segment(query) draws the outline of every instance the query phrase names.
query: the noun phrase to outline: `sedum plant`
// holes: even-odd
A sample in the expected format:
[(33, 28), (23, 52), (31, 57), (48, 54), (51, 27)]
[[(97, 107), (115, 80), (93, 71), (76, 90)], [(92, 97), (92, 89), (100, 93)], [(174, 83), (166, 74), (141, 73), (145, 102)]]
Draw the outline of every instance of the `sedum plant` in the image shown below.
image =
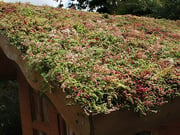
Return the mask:
[(44, 84), (50, 85), (53, 89), (46, 89), (42, 88), (42, 91), (53, 90), (54, 86), (58, 87), (67, 94), (67, 99), (71, 99), (72, 102), (93, 113), (107, 113), (116, 110), (131, 110), (146, 115), (151, 112), (156, 113), (159, 107), (168, 102), (179, 95), (180, 85), (180, 29), (179, 21), (174, 21), (144, 17), (140, 17), (129, 15), (120, 16), (110, 15), (105, 15), (96, 13), (54, 8), (43, 6), (41, 7), (18, 3), (14, 4), (4, 3), (0, 2), (0, 33), (8, 39), (11, 44), (21, 51), (21, 57), (26, 61), (28, 66), (32, 69), (38, 71), (44, 80)]

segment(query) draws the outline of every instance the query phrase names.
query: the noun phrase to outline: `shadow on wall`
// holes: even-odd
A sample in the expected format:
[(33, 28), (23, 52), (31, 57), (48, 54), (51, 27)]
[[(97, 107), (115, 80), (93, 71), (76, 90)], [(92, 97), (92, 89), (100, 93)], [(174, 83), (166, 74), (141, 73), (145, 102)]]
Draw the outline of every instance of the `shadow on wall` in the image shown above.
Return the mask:
[(15, 81), (0, 81), (0, 135), (22, 135), (21, 130), (21, 124), (20, 117), (19, 104), (18, 93), (18, 89), (17, 82)]

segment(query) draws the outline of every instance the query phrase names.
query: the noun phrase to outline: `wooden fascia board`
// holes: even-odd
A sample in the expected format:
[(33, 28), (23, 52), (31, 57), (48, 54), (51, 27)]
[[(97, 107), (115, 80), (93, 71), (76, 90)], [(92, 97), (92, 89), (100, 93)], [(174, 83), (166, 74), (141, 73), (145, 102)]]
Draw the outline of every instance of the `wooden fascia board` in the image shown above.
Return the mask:
[(169, 125), (169, 123), (173, 123), (175, 121), (180, 121), (180, 110), (179, 106), (180, 102), (180, 97), (176, 97), (176, 99), (175, 99), (169, 103), (160, 107), (160, 112), (156, 114), (151, 114), (148, 116), (139, 116), (139, 114), (131, 111), (115, 111), (105, 115), (103, 114), (93, 115), (92, 118), (93, 124), (95, 128), (94, 129), (94, 135), (112, 135), (110, 134), (117, 135), (133, 135), (139, 132), (146, 131), (156, 128), (163, 125)]

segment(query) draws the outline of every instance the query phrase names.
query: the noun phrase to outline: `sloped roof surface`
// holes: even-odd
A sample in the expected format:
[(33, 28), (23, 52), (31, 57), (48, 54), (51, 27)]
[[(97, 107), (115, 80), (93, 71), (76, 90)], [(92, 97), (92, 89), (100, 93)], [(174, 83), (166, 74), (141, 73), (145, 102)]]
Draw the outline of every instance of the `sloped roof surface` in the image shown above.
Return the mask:
[(0, 33), (8, 39), (11, 44), (21, 51), (22, 57), (33, 70), (37, 70), (43, 78), (45, 83), (49, 83), (52, 87), (56, 86), (62, 89), (67, 95), (67, 99), (73, 99), (74, 103), (78, 104), (90, 112), (108, 112), (112, 110), (122, 109), (131, 110), (142, 113), (144, 116), (148, 112), (156, 112), (157, 107), (167, 102), (174, 97), (179, 95), (180, 85), (180, 22), (167, 20), (133, 16), (129, 15), (119, 16), (112, 16), (104, 14), (92, 13), (71, 10), (53, 8), (45, 6), (41, 7), (18, 3), (12, 4), (0, 2)]

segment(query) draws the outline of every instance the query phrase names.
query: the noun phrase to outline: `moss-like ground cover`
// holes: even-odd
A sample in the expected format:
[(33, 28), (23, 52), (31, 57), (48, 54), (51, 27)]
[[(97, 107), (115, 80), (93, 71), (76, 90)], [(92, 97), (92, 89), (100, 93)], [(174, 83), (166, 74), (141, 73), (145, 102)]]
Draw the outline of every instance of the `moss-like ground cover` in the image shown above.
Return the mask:
[(157, 108), (175, 97), (179, 95), (180, 85), (180, 21), (161, 20), (157, 19), (127, 15), (121, 16), (112, 16), (103, 14), (83, 12), (72, 10), (58, 9), (45, 6), (41, 7), (18, 3), (14, 4), (9, 4), (0, 2), (0, 33), (9, 39), (10, 43), (15, 46), (22, 52), (22, 58), (26, 60), (28, 65), (32, 68), (40, 72), (45, 82), (51, 85), (55, 85), (62, 89), (67, 94), (67, 98), (73, 99), (74, 102), (90, 112), (103, 113), (118, 109), (132, 110), (145, 115), (149, 112), (157, 112)]

